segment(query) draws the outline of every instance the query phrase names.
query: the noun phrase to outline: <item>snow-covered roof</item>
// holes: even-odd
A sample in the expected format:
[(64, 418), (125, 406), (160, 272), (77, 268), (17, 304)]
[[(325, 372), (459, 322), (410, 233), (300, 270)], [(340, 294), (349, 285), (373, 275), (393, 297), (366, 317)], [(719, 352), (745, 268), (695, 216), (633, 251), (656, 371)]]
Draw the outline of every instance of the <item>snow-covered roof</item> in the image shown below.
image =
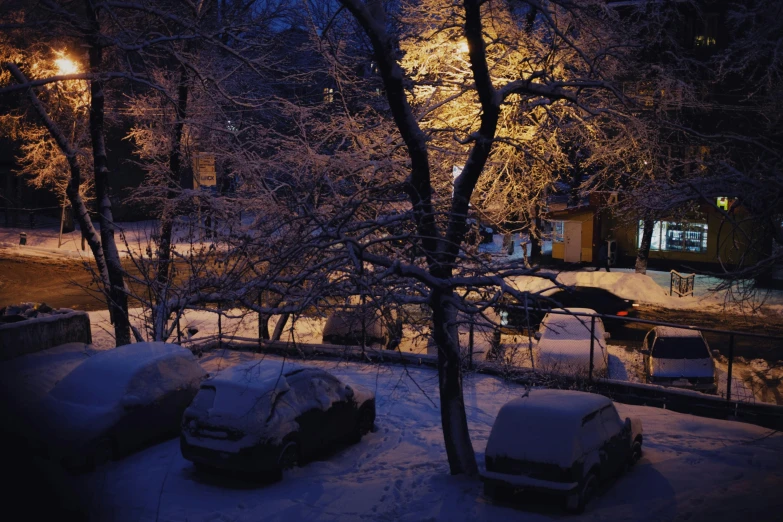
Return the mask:
[(180, 367), (163, 364), (169, 360), (180, 359), (192, 361), (193, 373), (205, 374), (198, 365), (192, 353), (187, 349), (177, 345), (154, 342), (145, 342), (126, 345), (98, 353), (88, 358), (65, 377), (51, 390), (50, 396), (60, 401), (93, 406), (107, 406), (117, 403), (128, 390), (129, 384), (133, 377), (151, 366), (155, 366), (158, 370), (155, 375), (151, 375), (151, 382), (144, 383), (145, 387), (163, 384), (158, 381), (167, 379), (166, 371), (171, 370), (180, 379)]
[[(568, 312), (566, 313), (548, 313), (541, 325), (540, 329), (544, 338), (555, 338), (559, 341), (568, 339), (581, 340), (590, 337), (591, 321), (591, 317), (569, 315), (569, 313), (596, 314), (595, 310), (584, 308), (567, 308), (565, 309), (554, 309), (555, 312)], [(596, 332), (601, 333), (601, 329), (603, 324), (599, 317), (596, 320)]]
[(261, 398), (268, 394), (270, 399), (273, 394), (278, 394), (289, 389), (286, 375), (306, 368), (300, 365), (278, 360), (260, 360), (237, 365), (222, 371), (215, 377), (204, 382), (202, 387), (211, 386), (218, 390), (214, 403), (211, 409), (213, 414), (219, 415), (240, 416), (260, 407), (264, 411), (268, 411), (268, 400), (259, 405)]
[(654, 328), (658, 337), (700, 337), (701, 333), (697, 330), (695, 330), (664, 326), (657, 326)]
[(582, 420), (584, 416), (602, 407), (612, 403), (610, 399), (600, 395), (577, 391), (566, 390), (532, 389), (527, 396), (515, 399), (505, 404), (499, 412), (488, 441), (486, 453), (489, 456), (506, 456), (510, 458), (535, 462), (552, 463), (565, 467), (569, 467), (580, 454), (580, 441), (579, 437)]

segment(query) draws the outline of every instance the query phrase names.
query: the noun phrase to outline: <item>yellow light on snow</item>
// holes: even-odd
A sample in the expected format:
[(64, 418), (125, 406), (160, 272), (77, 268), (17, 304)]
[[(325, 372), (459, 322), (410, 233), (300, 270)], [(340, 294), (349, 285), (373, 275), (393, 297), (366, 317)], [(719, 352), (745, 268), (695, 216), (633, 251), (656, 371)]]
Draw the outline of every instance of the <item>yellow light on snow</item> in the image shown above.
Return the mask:
[(468, 44), (465, 40), (461, 41), (457, 44), (457, 49), (460, 53), (467, 54), (468, 54), (469, 50)]

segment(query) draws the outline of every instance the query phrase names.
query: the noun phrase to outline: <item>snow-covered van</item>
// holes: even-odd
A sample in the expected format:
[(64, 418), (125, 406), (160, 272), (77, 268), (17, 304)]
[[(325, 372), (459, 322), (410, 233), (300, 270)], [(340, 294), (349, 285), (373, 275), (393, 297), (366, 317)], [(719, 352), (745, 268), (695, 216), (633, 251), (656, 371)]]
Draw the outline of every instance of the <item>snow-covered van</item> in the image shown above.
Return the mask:
[(545, 491), (562, 495), (569, 510), (577, 512), (582, 511), (600, 482), (619, 473), (636, 462), (642, 455), (642, 428), (640, 419), (632, 418), (621, 419), (612, 401), (604, 396), (577, 391), (533, 389), (525, 396), (512, 400), (502, 407), (494, 423), (485, 452), (486, 470), (483, 477), (486, 496), (491, 498), (520, 489)]
[(714, 394), (717, 390), (714, 360), (705, 339), (699, 331), (687, 329), (662, 326), (657, 326), (646, 334), (643, 347), (645, 374), (648, 382), (654, 384), (691, 389)]

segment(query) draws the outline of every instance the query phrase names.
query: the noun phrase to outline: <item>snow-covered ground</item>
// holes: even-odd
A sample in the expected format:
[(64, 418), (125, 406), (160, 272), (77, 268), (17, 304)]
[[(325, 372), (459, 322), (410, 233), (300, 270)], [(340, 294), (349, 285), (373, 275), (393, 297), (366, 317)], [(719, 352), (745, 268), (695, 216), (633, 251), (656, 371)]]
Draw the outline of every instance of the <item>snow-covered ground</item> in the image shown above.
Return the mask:
[[(60, 257), (78, 259), (92, 259), (92, 254), (89, 245), (85, 244), (85, 248), (81, 249), (81, 233), (77, 225), (76, 230), (60, 235), (58, 223), (39, 228), (31, 229), (14, 227), (0, 228), (0, 247), (14, 254), (41, 257)], [(158, 222), (154, 220), (117, 223), (114, 231), (120, 256), (125, 257), (130, 253), (138, 255), (147, 253), (147, 248), (153, 246), (152, 237), (159, 232)], [(182, 218), (178, 221), (174, 229), (173, 245), (181, 252), (186, 252), (191, 245), (197, 249), (209, 243), (204, 230), (199, 228), (196, 222)], [(26, 233), (26, 245), (20, 245), (20, 233)], [(96, 229), (100, 229), (99, 223), (95, 223)]]
[[(417, 520), (516, 520), (533, 521), (556, 520), (566, 516), (559, 506), (524, 497), (497, 506), (482, 496), (480, 480), (449, 476), (441, 432), (436, 372), (425, 368), (368, 365), (341, 361), (310, 361), (344, 379), (373, 389), (377, 397), (377, 431), (366, 436), (358, 445), (337, 449), (334, 454), (287, 473), (281, 483), (263, 484), (234, 477), (199, 472), (180, 455), (178, 440), (171, 440), (139, 452), (88, 475), (68, 478), (70, 500), (87, 502), (94, 522), (181, 521)], [(645, 455), (635, 469), (608, 486), (589, 506), (584, 515), (569, 520), (612, 521), (778, 521), (783, 510), (783, 434), (749, 424), (701, 418), (660, 409), (617, 404), (622, 416), (635, 415), (643, 420)], [(467, 375), (464, 385), (469, 428), (480, 467), (491, 427), (501, 406), (524, 392), (523, 388), (487, 375)], [(200, 362), (210, 373), (262, 356), (222, 350), (208, 354)], [(39, 378), (48, 383), (55, 370), (44, 368), (44, 354), (38, 356), (37, 371), (28, 372), (31, 387)], [(25, 375), (21, 361), (15, 375)]]

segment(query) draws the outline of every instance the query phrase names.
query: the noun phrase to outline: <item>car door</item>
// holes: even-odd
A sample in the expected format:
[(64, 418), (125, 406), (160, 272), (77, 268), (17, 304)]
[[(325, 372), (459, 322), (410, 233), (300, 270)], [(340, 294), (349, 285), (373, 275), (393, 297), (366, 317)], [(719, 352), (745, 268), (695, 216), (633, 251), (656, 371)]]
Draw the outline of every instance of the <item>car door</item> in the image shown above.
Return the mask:
[(301, 449), (304, 454), (310, 456), (317, 454), (329, 442), (330, 436), (326, 431), (328, 430), (327, 409), (323, 407), (323, 400), (319, 393), (321, 388), (316, 386), (317, 372), (306, 370), (287, 378), (290, 387), (294, 394), (287, 398), (291, 406), (296, 412), (295, 419), (299, 427), (298, 436)]
[(330, 443), (341, 440), (352, 432), (355, 428), (357, 413), (354, 403), (350, 399), (346, 386), (332, 375), (323, 372), (314, 377), (314, 384), (321, 398), (329, 401), (325, 419), (324, 432), (326, 442)]
[(603, 407), (599, 413), (603, 428), (607, 438), (603, 446), (605, 452), (607, 456), (606, 463), (607, 473), (613, 475), (619, 473), (625, 466), (631, 446), (630, 443), (630, 430), (620, 418), (614, 405), (610, 404)]
[(166, 419), (160, 408), (160, 402), (166, 391), (155, 384), (163, 379), (155, 360), (138, 370), (130, 379), (126, 388), (126, 393), (121, 400), (121, 406), (124, 411), (114, 431), (117, 446), (121, 453), (129, 452), (157, 438), (168, 429), (163, 425)]
[(599, 410), (595, 410), (583, 417), (580, 430), (580, 440), (584, 461), (585, 475), (594, 465), (598, 464), (601, 478), (605, 477), (608, 457), (603, 446), (607, 438), (600, 418), (600, 414)]

